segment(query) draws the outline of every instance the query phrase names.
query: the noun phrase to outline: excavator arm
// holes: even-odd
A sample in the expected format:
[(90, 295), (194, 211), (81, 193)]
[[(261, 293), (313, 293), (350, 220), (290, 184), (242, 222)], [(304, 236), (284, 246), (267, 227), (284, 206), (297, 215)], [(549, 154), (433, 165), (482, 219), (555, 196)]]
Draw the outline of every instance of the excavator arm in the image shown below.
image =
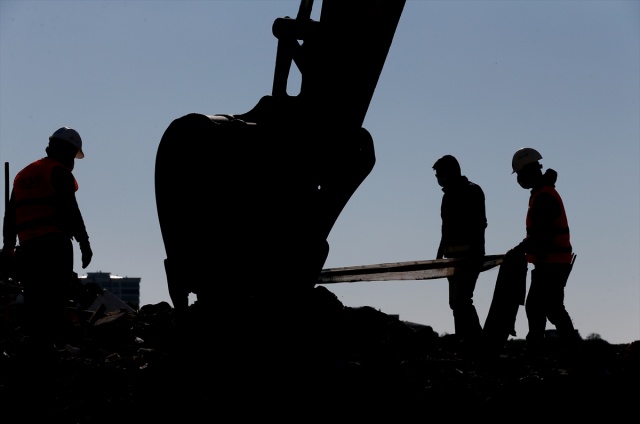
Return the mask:
[[(165, 266), (170, 296), (177, 311), (187, 309), (189, 293), (195, 293), (200, 304), (228, 311), (267, 292), (275, 292), (293, 301), (315, 286), (329, 251), (327, 238), (341, 211), (376, 163), (372, 136), (362, 126), (406, 0), (323, 0), (319, 22), (310, 18), (313, 1), (302, 0), (296, 18), (277, 18), (271, 28), (278, 41), (272, 93), (261, 98), (253, 108), (242, 114), (188, 114), (174, 120), (165, 131), (158, 147), (155, 166), (155, 189), (158, 217), (167, 256)], [(295, 63), (301, 74), (300, 94), (289, 96), (287, 85), (291, 68)]]

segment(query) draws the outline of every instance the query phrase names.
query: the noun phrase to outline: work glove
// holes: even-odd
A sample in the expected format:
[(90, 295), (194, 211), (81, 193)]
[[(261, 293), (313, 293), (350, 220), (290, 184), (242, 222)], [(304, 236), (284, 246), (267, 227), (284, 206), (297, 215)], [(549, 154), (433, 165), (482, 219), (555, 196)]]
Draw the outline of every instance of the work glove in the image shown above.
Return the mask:
[(0, 250), (0, 277), (4, 278), (10, 276), (13, 271), (15, 252), (15, 247), (11, 246), (3, 246), (2, 250)]
[(82, 268), (85, 270), (90, 263), (92, 259), (93, 253), (90, 246), (89, 242), (85, 242), (80, 244), (81, 257), (82, 263)]
[(5, 260), (9, 260), (13, 257), (15, 250), (15, 246), (3, 246), (0, 250), (0, 257), (4, 259)]

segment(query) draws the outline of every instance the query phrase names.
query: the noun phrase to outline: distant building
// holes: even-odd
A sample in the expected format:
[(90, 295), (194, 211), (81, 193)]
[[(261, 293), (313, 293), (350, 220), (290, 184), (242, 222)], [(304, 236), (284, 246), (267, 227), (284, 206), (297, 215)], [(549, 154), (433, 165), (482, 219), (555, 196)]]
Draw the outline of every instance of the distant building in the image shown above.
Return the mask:
[(82, 284), (93, 283), (106, 290), (116, 296), (136, 310), (139, 309), (140, 297), (140, 286), (141, 278), (133, 277), (124, 277), (102, 272), (90, 272), (83, 276), (77, 276)]

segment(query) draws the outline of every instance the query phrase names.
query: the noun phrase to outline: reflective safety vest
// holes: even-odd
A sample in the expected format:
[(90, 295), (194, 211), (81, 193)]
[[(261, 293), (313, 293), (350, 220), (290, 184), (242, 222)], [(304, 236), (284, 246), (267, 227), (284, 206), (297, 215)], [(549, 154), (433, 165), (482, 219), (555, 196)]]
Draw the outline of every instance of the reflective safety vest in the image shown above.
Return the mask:
[[(54, 188), (51, 181), (52, 173), (55, 167), (64, 167), (61, 163), (53, 159), (46, 157), (33, 162), (18, 173), (14, 180), (13, 193), (16, 211), (16, 223), (19, 242), (21, 243), (39, 236), (51, 233), (63, 233), (59, 221)], [(75, 188), (77, 192), (78, 184), (74, 177)]]
[(570, 235), (567, 217), (562, 200), (555, 188), (547, 185), (540, 188), (531, 196), (529, 203), (529, 207), (526, 220), (527, 232), (528, 237), (531, 231), (531, 211), (535, 197), (542, 193), (550, 193), (556, 200), (560, 207), (560, 213), (554, 222), (554, 235), (551, 248), (544, 257), (538, 258), (534, 253), (527, 253), (526, 257), (529, 263), (543, 262), (552, 263), (570, 263), (572, 259), (572, 247), (570, 241)]

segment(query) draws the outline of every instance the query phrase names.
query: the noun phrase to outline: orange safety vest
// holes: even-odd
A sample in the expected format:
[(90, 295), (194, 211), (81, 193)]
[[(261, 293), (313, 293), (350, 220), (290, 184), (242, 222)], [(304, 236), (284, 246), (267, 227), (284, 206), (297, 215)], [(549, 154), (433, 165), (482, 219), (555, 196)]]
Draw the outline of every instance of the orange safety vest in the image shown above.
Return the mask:
[(572, 259), (572, 247), (570, 241), (570, 235), (568, 221), (563, 203), (560, 196), (553, 186), (546, 186), (540, 187), (531, 197), (529, 203), (529, 207), (526, 218), (527, 234), (528, 237), (531, 230), (531, 211), (534, 200), (540, 193), (549, 193), (554, 197), (560, 206), (561, 214), (554, 220), (554, 228), (555, 226), (552, 248), (544, 258), (539, 258), (534, 254), (528, 252), (526, 256), (529, 263), (543, 262), (552, 263), (570, 263)]
[[(33, 162), (18, 173), (14, 180), (13, 193), (16, 211), (16, 223), (19, 242), (21, 243), (42, 235), (52, 233), (62, 233), (63, 231), (56, 218), (57, 208), (55, 201), (55, 191), (51, 181), (52, 172), (55, 167), (64, 167), (61, 163), (53, 159), (46, 157)], [(77, 192), (78, 184), (74, 177), (75, 188)]]

